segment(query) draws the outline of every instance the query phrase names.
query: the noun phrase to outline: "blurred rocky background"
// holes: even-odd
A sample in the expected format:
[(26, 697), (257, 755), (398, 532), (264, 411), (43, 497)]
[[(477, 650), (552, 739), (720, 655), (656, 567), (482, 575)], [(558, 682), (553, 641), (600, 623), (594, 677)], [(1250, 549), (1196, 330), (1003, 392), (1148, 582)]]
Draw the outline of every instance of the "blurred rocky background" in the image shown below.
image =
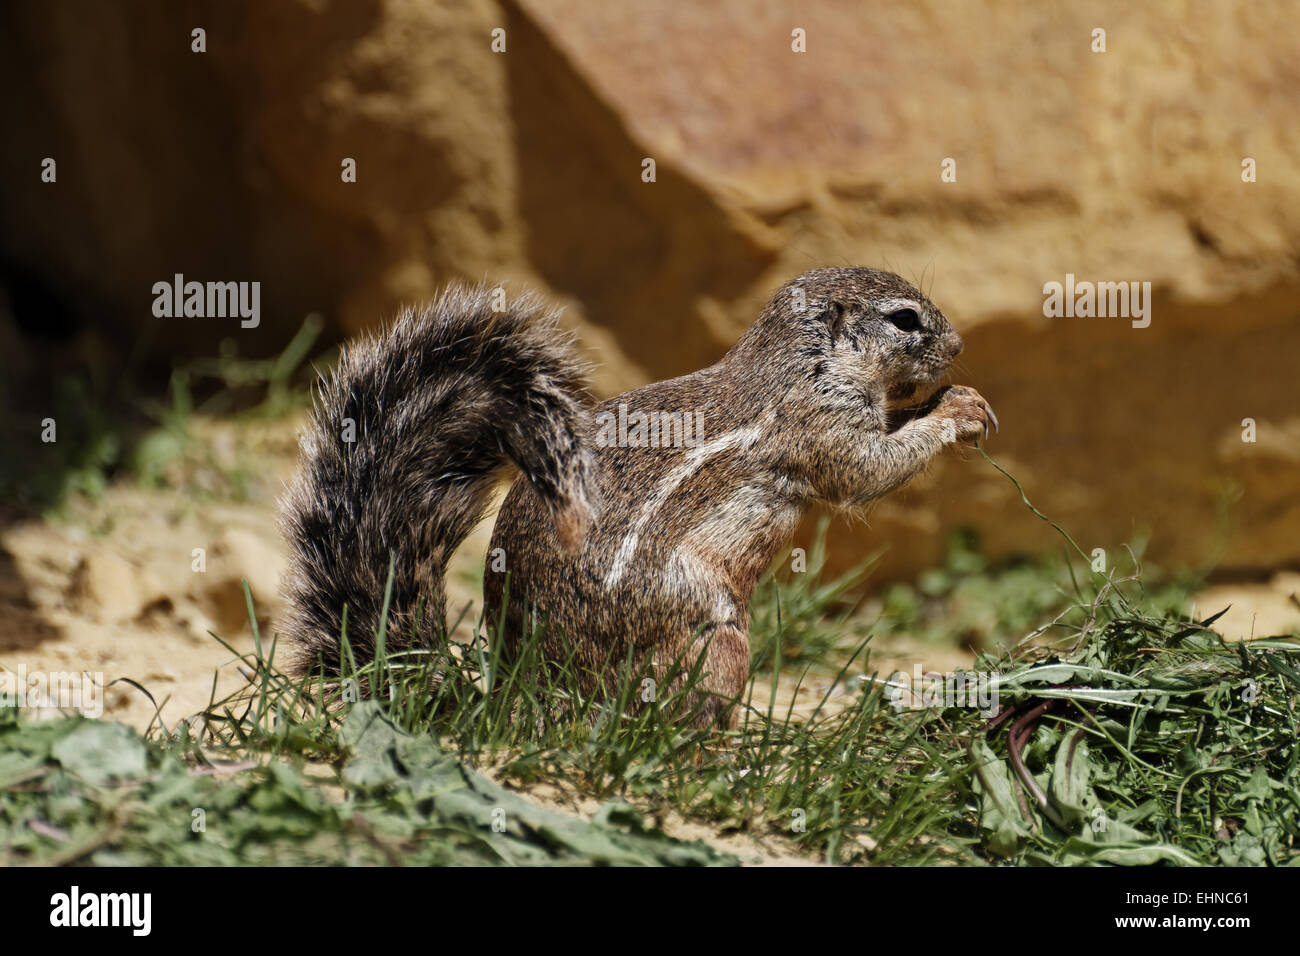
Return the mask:
[[(327, 342), (372, 326), (456, 276), (532, 286), (565, 303), (603, 395), (698, 368), (722, 356), (778, 285), (807, 268), (854, 263), (892, 269), (922, 285), (967, 338), (958, 379), (977, 386), (997, 409), (1003, 428), (987, 449), (1087, 551), (1148, 537), (1151, 559), (1258, 581), (1300, 564), (1300, 122), (1300, 4), (1082, 2), (1078, 4), (819, 2), (601, 3), (594, 0), (247, 0), (15, 3), (0, 8), (0, 80), (7, 124), (0, 169), (0, 328), (10, 428), (32, 434), (54, 382), (85, 363), (165, 388), (171, 367), (234, 338), (242, 356), (277, 356), (311, 313), (323, 317)], [(844, 563), (885, 544), (881, 578), (911, 575), (941, 559), (951, 529), (974, 526), (990, 556), (1060, 548), (1060, 539), (1025, 507), (1012, 484), (973, 453), (944, 456), (925, 477), (877, 507), (868, 526), (836, 525), (832, 555)], [(193, 279), (262, 282), (262, 322), (256, 330), (213, 319), (155, 319), (152, 285), (177, 273)], [(1152, 282), (1152, 324), (1138, 330), (1123, 319), (1043, 317), (1043, 286), (1070, 273), (1082, 280)], [(57, 159), (57, 183), (40, 181), (44, 158)], [(343, 158), (356, 159), (357, 182), (341, 181)], [(641, 181), (643, 158), (656, 160), (657, 182)], [(955, 159), (956, 182), (940, 181), (944, 158)], [(1242, 182), (1244, 158), (1255, 160), (1257, 182)], [(194, 28), (205, 30), (206, 53), (192, 52)], [(807, 52), (792, 52), (794, 30), (804, 30)], [(1256, 422), (1255, 442), (1242, 441), (1244, 418)], [(506, 52), (491, 49), (495, 29), (505, 30)]]

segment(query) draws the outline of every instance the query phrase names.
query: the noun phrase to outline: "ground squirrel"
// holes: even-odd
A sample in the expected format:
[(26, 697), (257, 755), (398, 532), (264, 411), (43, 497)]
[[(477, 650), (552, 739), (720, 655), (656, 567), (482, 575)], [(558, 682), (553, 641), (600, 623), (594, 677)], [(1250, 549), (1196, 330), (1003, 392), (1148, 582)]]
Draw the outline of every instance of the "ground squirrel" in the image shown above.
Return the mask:
[[(445, 623), (444, 567), (449, 554), (484, 516), (503, 466), (513, 463), (520, 471), (500, 510), (490, 544), (510, 577), (505, 633), (508, 653), (520, 639), (527, 606), (548, 615), (547, 655), (561, 656), (562, 634), (578, 648), (577, 662), (592, 688), (627, 654), (651, 669), (704, 654), (697, 713), (708, 723), (731, 724), (749, 670), (748, 605), (757, 580), (814, 503), (855, 510), (903, 485), (947, 445), (983, 437), (998, 422), (987, 402), (971, 387), (945, 386), (918, 405), (899, 406), (944, 375), (963, 343), (943, 314), (918, 290), (892, 272), (837, 267), (804, 273), (779, 290), (732, 349), (712, 367), (627, 392), (592, 408), (583, 395), (583, 371), (552, 310), (528, 295), (495, 312), (493, 290), (456, 286), (422, 310), (407, 310), (388, 331), (346, 346), (302, 437), (300, 470), (282, 502), (282, 523), (291, 553), (282, 631), (297, 647), (299, 664), (337, 672), (343, 607), (357, 663), (370, 659), (391, 559), (395, 570), (386, 638), (389, 649), (425, 646)], [(484, 573), (487, 620), (500, 616), (506, 579), (499, 566)], [(669, 439), (645, 433), (653, 412)]]

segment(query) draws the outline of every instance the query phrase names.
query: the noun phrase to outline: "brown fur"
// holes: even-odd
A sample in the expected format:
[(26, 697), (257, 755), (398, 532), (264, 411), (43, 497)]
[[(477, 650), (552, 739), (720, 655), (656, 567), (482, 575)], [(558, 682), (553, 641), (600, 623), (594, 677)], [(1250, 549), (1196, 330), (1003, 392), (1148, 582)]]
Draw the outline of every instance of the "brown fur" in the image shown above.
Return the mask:
[[(337, 646), (337, 606), (381, 597), (390, 549), (407, 568), (399, 614), (408, 616), (414, 600), (427, 593), (442, 625), (442, 562), (483, 508), (491, 471), (508, 458), (522, 468), (496, 519), (491, 548), (504, 550), (506, 571), (485, 574), (485, 609), (491, 621), (505, 610), (507, 651), (515, 649), (530, 607), (540, 607), (550, 622), (546, 653), (559, 660), (571, 641), (590, 691), (613, 681), (627, 651), (656, 673), (704, 652), (704, 697), (694, 700), (708, 722), (730, 723), (749, 672), (748, 605), (758, 578), (789, 539), (805, 510), (817, 504), (856, 510), (909, 481), (946, 445), (978, 438), (996, 421), (986, 402), (970, 387), (950, 387), (907, 409), (889, 405), (939, 380), (963, 345), (947, 320), (920, 292), (894, 274), (866, 269), (825, 269), (803, 274), (781, 289), (738, 343), (714, 367), (643, 387), (583, 412), (574, 363), (553, 336), (553, 318), (532, 320), (533, 304), (515, 310), (504, 334), (489, 337), (481, 328), (502, 328), (500, 320), (481, 313), (484, 290), (454, 292), (420, 317), (402, 319), (392, 338), (373, 340), (349, 355), (328, 388), (304, 447), (304, 469), (286, 504), (286, 527), (295, 552), (286, 632), (315, 659)], [(692, 447), (650, 447), (612, 442), (608, 416), (625, 412), (701, 413), (704, 430)], [(426, 363), (398, 386), (384, 367), (409, 368), (412, 339), (434, 349), (455, 349), (445, 324), (487, 354), (504, 349), (510, 361)], [(439, 389), (474, 396), (399, 433), (387, 416)], [(334, 437), (342, 406), (384, 409), (372, 419), (365, 450), (341, 449)], [(410, 462), (448, 457), (475, 465), (470, 484)], [(359, 453), (386, 465), (362, 481), (347, 481), (346, 462)], [(339, 551), (339, 560), (320, 561), (323, 536)], [(481, 407), (495, 409), (460, 429), (458, 419)], [(391, 520), (351, 520), (368, 509)]]

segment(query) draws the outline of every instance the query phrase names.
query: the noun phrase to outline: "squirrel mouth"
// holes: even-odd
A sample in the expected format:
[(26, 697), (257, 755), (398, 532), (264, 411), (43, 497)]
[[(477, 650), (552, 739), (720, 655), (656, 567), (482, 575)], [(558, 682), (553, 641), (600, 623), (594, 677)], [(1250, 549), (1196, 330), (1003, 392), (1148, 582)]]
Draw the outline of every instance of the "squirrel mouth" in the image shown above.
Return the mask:
[(907, 404), (919, 397), (923, 391), (928, 393), (930, 386), (935, 383), (931, 381), (923, 381), (914, 380), (905, 382), (899, 382), (890, 386), (886, 393), (886, 398), (890, 404)]
[(913, 370), (908, 378), (893, 383), (887, 388), (886, 397), (888, 404), (916, 404), (923, 400), (930, 398), (950, 371), (950, 362), (927, 363)]

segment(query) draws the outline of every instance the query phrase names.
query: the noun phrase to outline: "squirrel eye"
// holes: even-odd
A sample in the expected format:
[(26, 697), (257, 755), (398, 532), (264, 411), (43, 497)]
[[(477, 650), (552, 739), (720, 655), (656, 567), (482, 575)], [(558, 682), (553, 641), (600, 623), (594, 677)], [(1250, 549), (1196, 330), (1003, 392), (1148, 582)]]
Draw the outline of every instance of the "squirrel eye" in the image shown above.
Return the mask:
[(909, 308), (905, 308), (890, 313), (887, 317), (890, 322), (902, 331), (908, 332), (918, 330), (921, 326), (920, 317), (916, 310)]

